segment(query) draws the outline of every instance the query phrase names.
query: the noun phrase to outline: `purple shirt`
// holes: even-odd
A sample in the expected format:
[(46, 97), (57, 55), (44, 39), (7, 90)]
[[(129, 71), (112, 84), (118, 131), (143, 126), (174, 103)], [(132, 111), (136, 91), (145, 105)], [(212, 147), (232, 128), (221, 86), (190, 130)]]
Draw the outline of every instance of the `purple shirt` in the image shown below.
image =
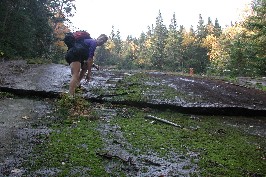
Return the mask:
[(97, 41), (94, 39), (86, 39), (85, 38), (84, 43), (89, 46), (89, 52), (88, 50), (89, 56), (88, 58), (93, 58), (97, 45)]

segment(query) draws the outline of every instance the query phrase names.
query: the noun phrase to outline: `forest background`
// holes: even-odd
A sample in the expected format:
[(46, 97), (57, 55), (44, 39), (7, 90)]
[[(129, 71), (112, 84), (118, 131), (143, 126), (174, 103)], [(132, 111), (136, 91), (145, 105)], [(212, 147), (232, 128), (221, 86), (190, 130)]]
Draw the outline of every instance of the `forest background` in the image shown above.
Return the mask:
[[(147, 31), (143, 33), (137, 38), (130, 35), (123, 41), (119, 30), (115, 31), (114, 25), (110, 32), (108, 42), (103, 46), (97, 48), (96, 53), (95, 61), (102, 66), (111, 66), (120, 69), (140, 69), (178, 72), (187, 73), (191, 67), (196, 74), (228, 76), (266, 76), (266, 0), (253, 0), (249, 14), (241, 21), (233, 23), (229, 26), (223, 29), (219, 24), (219, 19), (213, 20), (209, 17), (206, 23), (200, 13), (197, 28), (185, 29), (183, 25), (177, 25), (175, 13), (173, 14), (170, 25), (165, 25), (160, 10), (156, 19), (156, 23), (148, 26)], [(75, 0), (27, 0), (23, 1), (7, 0), (1, 0), (0, 5), (0, 58), (7, 59), (24, 59), (33, 62), (42, 62), (65, 63), (64, 58), (67, 49), (62, 40), (65, 34), (72, 29), (70, 18), (74, 16), (76, 9), (75, 4)]]

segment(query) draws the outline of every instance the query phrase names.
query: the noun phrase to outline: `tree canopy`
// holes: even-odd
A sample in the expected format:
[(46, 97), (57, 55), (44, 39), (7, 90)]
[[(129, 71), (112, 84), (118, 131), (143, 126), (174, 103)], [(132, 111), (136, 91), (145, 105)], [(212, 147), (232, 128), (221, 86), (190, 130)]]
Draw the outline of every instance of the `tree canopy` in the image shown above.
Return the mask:
[(63, 23), (68, 20), (68, 17), (73, 15), (75, 8), (74, 4), (74, 0), (25, 0), (21, 1), (13, 0), (1, 0), (0, 5), (0, 45), (0, 49), (1, 53), (7, 57), (38, 57), (47, 56), (51, 50), (53, 43), (58, 39), (54, 36), (59, 25)]
[[(163, 15), (160, 10), (156, 19), (156, 23), (148, 26), (147, 31), (143, 33), (137, 38), (130, 35), (123, 41), (120, 35), (120, 31), (113, 26), (107, 43), (96, 50), (96, 62), (102, 65), (115, 65), (119, 68), (136, 69), (151, 69), (184, 72), (188, 72), (191, 67), (197, 74), (207, 74), (241, 76), (266, 76), (266, 29), (265, 31), (266, 21), (265, 15), (266, 9), (266, 0), (254, 0), (252, 5), (251, 12), (244, 20), (222, 29), (217, 18), (213, 21), (209, 16), (205, 22), (205, 17), (199, 14), (198, 25), (185, 30), (184, 26), (176, 21), (176, 16), (174, 13), (169, 26), (164, 25)], [(49, 59), (54, 62), (64, 61), (64, 54), (66, 51), (66, 47), (62, 41), (65, 33), (71, 31), (67, 25), (69, 18), (75, 14), (75, 0), (26, 0), (22, 1), (12, 0), (1, 0), (0, 5), (0, 56), (9, 57), (21, 57), (25, 58), (36, 57), (41, 57)]]

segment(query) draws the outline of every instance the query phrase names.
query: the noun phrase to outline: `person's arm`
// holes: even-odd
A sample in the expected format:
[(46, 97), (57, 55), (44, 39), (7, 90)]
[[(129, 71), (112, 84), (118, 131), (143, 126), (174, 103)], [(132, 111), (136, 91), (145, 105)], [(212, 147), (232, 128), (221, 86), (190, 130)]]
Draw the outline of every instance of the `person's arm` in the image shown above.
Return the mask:
[(87, 72), (86, 79), (84, 79), (88, 82), (89, 82), (91, 75), (91, 71), (93, 62), (93, 58), (88, 58), (87, 63)]
[(94, 54), (95, 51), (97, 46), (97, 41), (92, 39), (86, 39), (84, 40), (85, 44), (87, 44), (89, 47), (90, 45), (88, 53), (89, 55), (88, 54), (87, 65), (87, 74), (85, 79), (88, 83), (91, 77), (91, 71), (93, 62)]

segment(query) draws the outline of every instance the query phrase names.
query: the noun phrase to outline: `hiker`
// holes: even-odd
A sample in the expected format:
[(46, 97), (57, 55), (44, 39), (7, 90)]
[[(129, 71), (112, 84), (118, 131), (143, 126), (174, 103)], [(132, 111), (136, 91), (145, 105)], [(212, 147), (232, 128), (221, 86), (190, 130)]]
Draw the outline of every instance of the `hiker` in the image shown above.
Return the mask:
[[(71, 68), (71, 71), (72, 77), (70, 81), (69, 90), (69, 94), (74, 97), (75, 90), (80, 84), (80, 82), (83, 78), (86, 73), (85, 82), (89, 82), (91, 75), (91, 70), (93, 63), (93, 59), (95, 52), (97, 46), (100, 46), (104, 44), (108, 39), (107, 35), (103, 34), (102, 34), (96, 39), (91, 39), (93, 38), (85, 39), (84, 40), (84, 44), (75, 44), (75, 46), (69, 49), (67, 54), (66, 55), (66, 60), (69, 64)], [(85, 45), (85, 46), (82, 45), (86, 44)]]

